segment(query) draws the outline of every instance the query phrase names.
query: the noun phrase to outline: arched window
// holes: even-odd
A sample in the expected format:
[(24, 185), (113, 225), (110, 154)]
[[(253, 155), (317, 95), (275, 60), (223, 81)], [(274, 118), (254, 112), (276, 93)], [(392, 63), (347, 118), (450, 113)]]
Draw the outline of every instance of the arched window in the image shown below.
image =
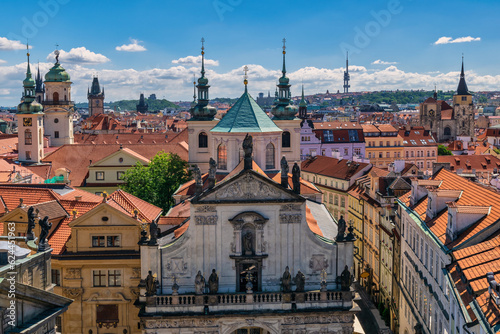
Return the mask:
[(42, 135), (42, 129), (39, 129), (39, 144), (42, 145), (43, 136)]
[(218, 168), (222, 170), (226, 170), (227, 168), (227, 150), (225, 145), (221, 144), (218, 147), (217, 151), (218, 163)]
[(451, 136), (451, 128), (448, 126), (447, 125), (444, 129), (444, 135), (447, 136)]
[(25, 145), (32, 145), (32, 134), (31, 130), (27, 129), (26, 131), (25, 129)]
[(208, 137), (206, 133), (205, 132), (201, 132), (199, 135), (198, 140), (199, 138), (199, 148), (207, 148), (208, 146)]
[(266, 147), (266, 169), (271, 169), (275, 168), (275, 149), (273, 144), (271, 143), (269, 143)]
[(59, 96), (58, 92), (54, 92), (53, 95), (53, 102), (59, 102)]
[(291, 146), (290, 139), (290, 132), (286, 131), (285, 130), (282, 134), (282, 147), (285, 148), (289, 148)]

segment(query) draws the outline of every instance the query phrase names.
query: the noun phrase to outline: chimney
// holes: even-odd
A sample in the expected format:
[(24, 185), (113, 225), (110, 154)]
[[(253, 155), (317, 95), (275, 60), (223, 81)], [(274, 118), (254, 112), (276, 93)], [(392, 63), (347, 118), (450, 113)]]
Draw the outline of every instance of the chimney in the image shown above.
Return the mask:
[(81, 195), (78, 195), (74, 197), (75, 199), (75, 201), (81, 201), (82, 197)]

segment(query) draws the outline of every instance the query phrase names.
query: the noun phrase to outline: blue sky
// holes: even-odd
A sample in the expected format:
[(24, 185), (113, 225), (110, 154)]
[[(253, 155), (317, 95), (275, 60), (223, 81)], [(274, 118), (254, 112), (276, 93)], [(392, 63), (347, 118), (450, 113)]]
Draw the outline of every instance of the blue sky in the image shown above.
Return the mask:
[[(242, 92), (242, 66), (249, 65), (250, 91), (254, 96), (260, 91), (272, 90), (280, 73), (282, 37), (287, 39), (287, 68), (293, 85), (293, 93), (298, 94), (302, 81), (308, 94), (341, 89), (346, 49), (350, 49), (352, 91), (390, 89), (432, 89), (435, 83), (441, 89), (455, 89), (461, 56), (464, 52), (470, 90), (500, 90), (500, 25), (498, 21), (500, 1), (429, 1), (425, 0), (353, 1), (262, 1), (258, 0), (144, 1), (126, 1), (28, 0), (23, 2), (11, 1), (2, 3), (3, 18), (0, 22), (0, 91), (0, 105), (14, 105), (19, 102), (26, 65), (25, 51), (18, 45), (30, 38), (32, 62), (40, 61), (43, 72), (47, 71), (54, 59), (50, 54), (58, 43), (63, 51), (60, 60), (74, 81), (73, 98), (83, 102), (93, 74), (97, 74), (106, 91), (106, 100), (137, 98), (138, 92), (153, 93), (172, 100), (189, 100), (192, 95), (192, 75), (198, 71), (198, 59), (188, 56), (199, 56), (201, 36), (206, 39), (206, 57), (211, 61), (208, 74), (212, 87), (210, 96), (239, 96)], [(116, 50), (123, 45), (126, 51)]]

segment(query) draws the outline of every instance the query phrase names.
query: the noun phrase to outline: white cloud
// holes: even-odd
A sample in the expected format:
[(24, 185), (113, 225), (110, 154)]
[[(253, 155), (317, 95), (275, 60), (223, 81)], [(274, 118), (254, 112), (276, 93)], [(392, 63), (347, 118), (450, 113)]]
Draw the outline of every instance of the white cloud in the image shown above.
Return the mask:
[(0, 64), (2, 64), (6, 63), (6, 61), (1, 59), (0, 60)]
[[(95, 53), (89, 50), (84, 47), (79, 47), (77, 48), (72, 48), (69, 52), (63, 51), (65, 50), (60, 50), (60, 54), (59, 58), (61, 63), (89, 64), (96, 64), (105, 63), (111, 60), (105, 56), (101, 54)], [(53, 53), (52, 53), (47, 56), (47, 61), (54, 61), (55, 57)]]
[[(0, 50), (17, 50), (26, 49), (26, 45), (21, 43), (20, 41), (14, 40), (10, 40), (4, 37), (0, 37)], [(30, 50), (32, 47), (33, 46), (29, 46)]]
[[(201, 54), (198, 56), (189, 56), (182, 58), (177, 59), (172, 61), (173, 64), (183, 65), (190, 66), (201, 66), (202, 58)], [(207, 59), (205, 59), (205, 65), (208, 66), (219, 66), (219, 61), (215, 60)]]
[(463, 43), (467, 42), (480, 41), (481, 39), (480, 37), (476, 37), (476, 38), (469, 36), (465, 37), (461, 37), (454, 39), (452, 37), (448, 37), (444, 36), (442, 37), (441, 37), (436, 41), (433, 43), (436, 45), (444, 44)]
[(375, 65), (394, 65), (399, 63), (396, 62), (391, 62), (383, 61), (379, 59), (374, 61), (370, 64)]
[(118, 51), (133, 52), (140, 52), (148, 50), (143, 46), (138, 43), (142, 42), (135, 39), (131, 39), (132, 44), (125, 44), (121, 46), (117, 46), (115, 49)]
[[(68, 63), (61, 57), (61, 62), (71, 77), (73, 99), (78, 102), (87, 102), (86, 92), (94, 74), (98, 74), (99, 80), (106, 92), (105, 102), (126, 99), (137, 99), (142, 91), (146, 94), (154, 93), (160, 98), (166, 98), (173, 101), (183, 100), (191, 101), (193, 93), (193, 74), (199, 77), (199, 67), (175, 65), (167, 68), (153, 68), (142, 70), (130, 69), (99, 69), (91, 65)], [(407, 72), (392, 64), (383, 69), (368, 70), (364, 67), (352, 65), (357, 71), (351, 73), (351, 91), (359, 91), (424, 89), (433, 90), (435, 82), (441, 90), (455, 90), (459, 80), (460, 72)], [(307, 94), (330, 91), (335, 92), (342, 89), (344, 67), (330, 68), (304, 67), (287, 73), (292, 85), (292, 93), (295, 97), (300, 94), (301, 84), (303, 82)], [(243, 77), (243, 65), (227, 71), (222, 71), (217, 68), (208, 68), (206, 76), (209, 80), (211, 97), (238, 97), (244, 92)], [(0, 66), (0, 91), (11, 93), (2, 97), (0, 105), (13, 106), (18, 105), (22, 90), (22, 81), (25, 77), (26, 62), (9, 66)], [(248, 89), (255, 98), (257, 93), (270, 91), (273, 95), (278, 78), (282, 75), (279, 68), (268, 69), (258, 64), (247, 64), (249, 80)], [(488, 90), (497, 90), (500, 85), (500, 75), (479, 75), (471, 71), (466, 71), (467, 86), (473, 91)], [(53, 59), (48, 62), (40, 63), (40, 70), (43, 76), (53, 65)]]

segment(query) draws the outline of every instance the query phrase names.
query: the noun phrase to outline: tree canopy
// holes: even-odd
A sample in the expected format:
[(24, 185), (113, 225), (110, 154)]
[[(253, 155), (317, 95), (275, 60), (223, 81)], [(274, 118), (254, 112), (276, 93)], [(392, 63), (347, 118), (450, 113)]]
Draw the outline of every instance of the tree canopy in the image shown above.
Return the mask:
[(438, 145), (438, 155), (440, 156), (449, 155), (453, 155), (452, 153), (446, 146), (442, 145)]
[(126, 182), (120, 187), (125, 191), (146, 201), (161, 208), (166, 212), (174, 203), (172, 196), (179, 186), (191, 179), (191, 173), (188, 168), (188, 163), (180, 158), (177, 154), (170, 153), (166, 153), (162, 151), (152, 158), (148, 166), (144, 166), (139, 163), (126, 171), (122, 178)]

